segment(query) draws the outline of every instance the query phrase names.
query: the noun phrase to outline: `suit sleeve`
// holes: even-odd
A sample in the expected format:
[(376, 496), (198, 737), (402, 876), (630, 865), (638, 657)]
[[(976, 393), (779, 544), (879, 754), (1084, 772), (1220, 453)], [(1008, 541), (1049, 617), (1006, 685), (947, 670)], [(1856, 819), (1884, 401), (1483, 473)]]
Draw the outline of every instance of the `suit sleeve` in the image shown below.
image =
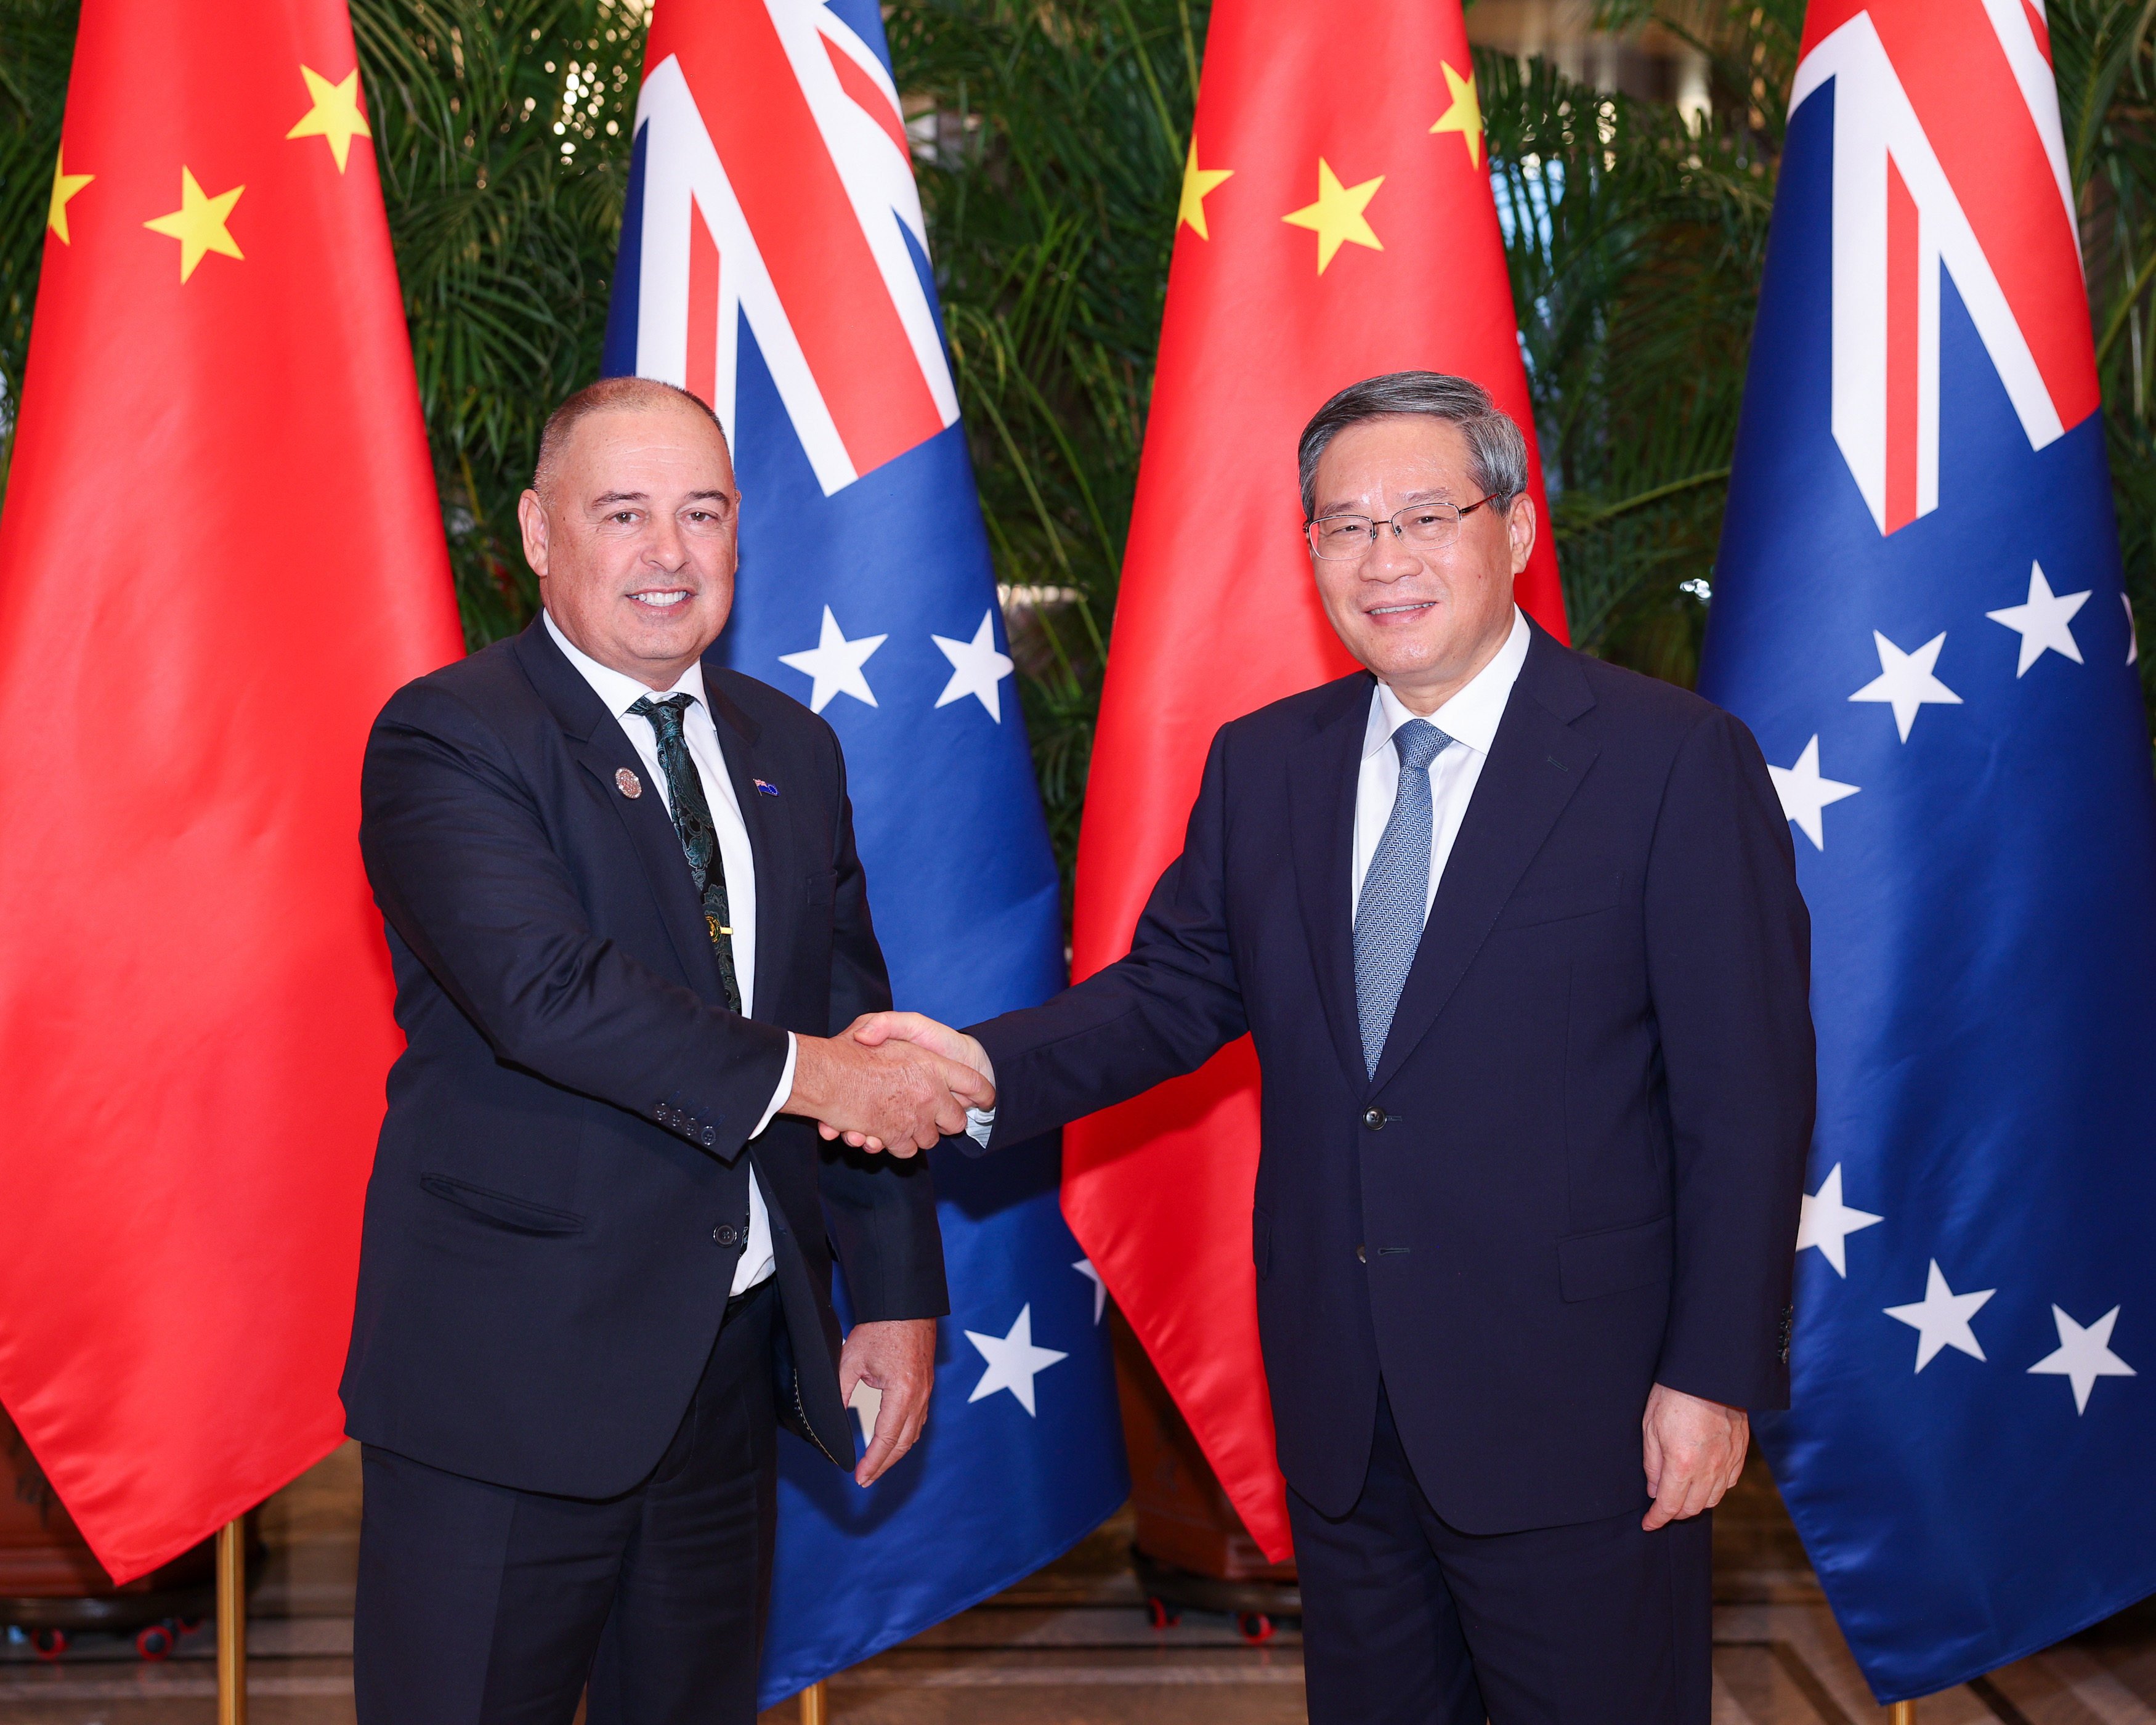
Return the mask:
[(371, 884), (385, 918), (490, 1045), (498, 1059), (567, 1088), (617, 1105), (725, 1158), (738, 1154), (766, 1106), (787, 1056), (785, 1032), (726, 1011), (646, 968), (593, 932), (535, 799), (496, 736), (472, 709), (442, 690), (419, 683), (394, 696), (371, 733), (362, 771), (361, 845)]
[(1788, 1405), (1787, 1332), (1799, 1209), (1815, 1104), (1815, 1040), (1809, 1005), (1810, 921), (1796, 880), (1789, 828), (1756, 742), (1740, 721), (1719, 711), (1697, 726), (1681, 747), (1665, 792), (1648, 865), (1645, 906), (1649, 984), (1660, 1037), (1674, 1144), (1676, 1260), (1671, 1315), (1656, 1378), (1668, 1387), (1732, 1406), (1768, 1409)]
[[(819, 1183), (827, 1221), (858, 1322), (931, 1318), (947, 1313), (949, 1302), (930, 1159), (865, 1155), (835, 1143), (822, 1144)], [(837, 1035), (862, 1014), (887, 1009), (893, 1001), (886, 968), (870, 919), (865, 871), (856, 850), (843, 755), (834, 732), (824, 731), (837, 804), (833, 857), (835, 886), (829, 1034)]]
[(1248, 1029), (1228, 927), (1225, 874), (1228, 838), (1228, 733), (1225, 728), (1214, 737), (1186, 831), (1185, 849), (1162, 875), (1139, 921), (1128, 955), (1041, 1006), (1009, 1014), (973, 1028), (993, 1064), (999, 1093), (993, 1130), (987, 1147), (965, 1137), (951, 1140), (972, 1154), (1019, 1142), (1193, 1070)]

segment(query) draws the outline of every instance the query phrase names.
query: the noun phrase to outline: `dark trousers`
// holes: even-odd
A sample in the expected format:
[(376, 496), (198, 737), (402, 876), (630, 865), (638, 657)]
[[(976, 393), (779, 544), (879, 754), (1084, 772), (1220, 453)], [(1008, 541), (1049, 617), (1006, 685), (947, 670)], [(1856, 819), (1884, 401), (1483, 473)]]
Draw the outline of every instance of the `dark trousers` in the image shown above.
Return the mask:
[(354, 1635), (354, 1676), (358, 1725), (570, 1725), (588, 1681), (590, 1725), (752, 1725), (775, 1511), (776, 1424), (771, 1354), (778, 1301), (769, 1281), (732, 1302), (681, 1425), (650, 1477), (614, 1499), (588, 1501), (527, 1492), (449, 1474), (372, 1445), (363, 1451), (364, 1502)]
[(1433, 1511), (1415, 1480), (1381, 1389), (1368, 1475), (1358, 1502), (1343, 1518), (1327, 1518), (1290, 1488), (1288, 1502), (1302, 1599), (1308, 1712), (1312, 1725), (1707, 1725), (1711, 1682), (1711, 1514), (1644, 1532), (1641, 1508), (1603, 1521), (1499, 1535), (1471, 1536), (1450, 1526)]

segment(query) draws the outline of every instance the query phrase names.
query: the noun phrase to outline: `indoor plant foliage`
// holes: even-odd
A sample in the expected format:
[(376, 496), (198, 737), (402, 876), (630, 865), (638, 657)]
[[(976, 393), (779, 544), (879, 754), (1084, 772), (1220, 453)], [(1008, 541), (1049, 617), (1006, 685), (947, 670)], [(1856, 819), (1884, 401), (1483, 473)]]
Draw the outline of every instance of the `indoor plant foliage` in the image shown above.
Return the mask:
[[(1035, 754), (1060, 853), (1068, 867), (1143, 426), (1206, 17), (1206, 0), (891, 0), (886, 20), (909, 116), (952, 352), (999, 579), (1031, 593), (1012, 613)], [(1713, 108), (1695, 128), (1670, 106), (1604, 95), (1536, 64), (1478, 53), (1476, 72), (1574, 636), (1588, 649), (1686, 682), (1697, 669), (1802, 8), (1797, 0), (1692, 0), (1668, 13), (1645, 0), (1609, 0), (1603, 23), (1620, 30), (1656, 15), (1711, 57)], [(536, 603), (513, 521), (546, 408), (598, 371), (643, 47), (644, 0), (353, 0), (354, 25), (465, 629), (474, 644), (521, 626)], [(2048, 13), (2090, 288), (2130, 591), (2140, 606), (2156, 595), (2156, 0), (2054, 0)], [(0, 0), (0, 382), (12, 402), (22, 377), (74, 17), (65, 0)]]

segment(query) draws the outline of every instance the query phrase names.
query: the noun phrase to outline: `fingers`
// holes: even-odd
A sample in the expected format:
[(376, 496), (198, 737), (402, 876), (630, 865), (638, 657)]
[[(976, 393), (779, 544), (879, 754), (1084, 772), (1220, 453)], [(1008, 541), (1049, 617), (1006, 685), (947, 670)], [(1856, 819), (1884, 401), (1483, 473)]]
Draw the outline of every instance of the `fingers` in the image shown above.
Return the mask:
[(871, 1440), (854, 1475), (857, 1484), (865, 1486), (872, 1483), (910, 1450), (918, 1439), (925, 1425), (926, 1398), (911, 1384), (901, 1384), (885, 1389)]
[(858, 1484), (867, 1486), (882, 1475), (913, 1446), (923, 1430), (933, 1384), (937, 1326), (935, 1319), (869, 1322), (856, 1325), (847, 1338), (841, 1358), (857, 1362), (857, 1378), (875, 1387), (880, 1396), (869, 1444), (854, 1474)]
[[(988, 1081), (993, 1096), (993, 1066), (978, 1040), (919, 1013), (892, 1011), (864, 1015), (855, 1020), (845, 1034), (865, 1046), (881, 1046), (894, 1040), (909, 1042), (947, 1060), (960, 1063)], [(973, 1106), (985, 1106), (989, 1104), (975, 1100)]]
[(1650, 1462), (1649, 1488), (1655, 1500), (1641, 1526), (1650, 1532), (1673, 1521), (1690, 1518), (1717, 1504), (1734, 1481), (1724, 1447), (1717, 1442), (1697, 1445), (1674, 1455), (1656, 1445), (1650, 1434), (1650, 1446), (1658, 1451)]

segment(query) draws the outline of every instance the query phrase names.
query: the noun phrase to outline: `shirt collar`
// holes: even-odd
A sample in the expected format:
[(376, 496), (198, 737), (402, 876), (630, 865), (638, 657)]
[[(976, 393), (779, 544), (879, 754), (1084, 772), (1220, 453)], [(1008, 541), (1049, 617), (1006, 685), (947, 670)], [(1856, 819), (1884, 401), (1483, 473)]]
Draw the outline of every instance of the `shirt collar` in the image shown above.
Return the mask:
[[(626, 717), (639, 701), (655, 693), (636, 679), (601, 664), (578, 649), (559, 628), (549, 613), (542, 613), (546, 630), (567, 658), (616, 717)], [(691, 664), (667, 693), (687, 693), (698, 703), (707, 706), (701, 660)]]
[[(1486, 666), (1427, 719), (1453, 740), (1485, 756), (1490, 752), (1512, 690), (1526, 659), (1532, 637), (1525, 616), (1516, 605), (1512, 629), (1502, 646)], [(1389, 743), (1394, 732), (1417, 716), (1408, 710), (1389, 685), (1380, 680), (1373, 695), (1363, 751), (1365, 759)]]

